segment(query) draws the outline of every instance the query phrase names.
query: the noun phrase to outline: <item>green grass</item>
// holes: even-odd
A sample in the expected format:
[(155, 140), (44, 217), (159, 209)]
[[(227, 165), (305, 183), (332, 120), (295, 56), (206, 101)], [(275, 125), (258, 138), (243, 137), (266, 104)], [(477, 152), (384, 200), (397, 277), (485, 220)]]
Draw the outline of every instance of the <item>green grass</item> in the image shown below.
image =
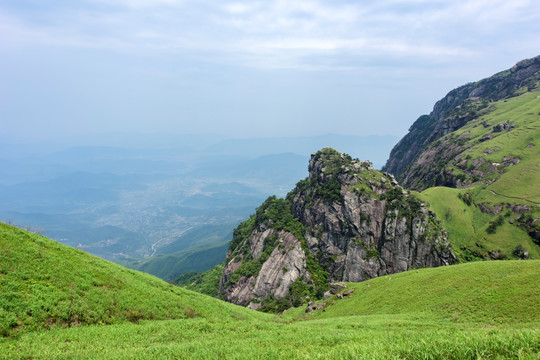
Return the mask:
[(0, 358), (33, 358), (50, 359), (54, 358), (109, 359), (340, 359), (537, 359), (540, 348), (540, 333), (537, 328), (524, 326), (513, 326), (493, 328), (475, 325), (449, 324), (438, 321), (414, 320), (393, 316), (353, 316), (328, 320), (301, 321), (289, 324), (247, 321), (213, 322), (203, 319), (164, 321), (149, 321), (138, 324), (126, 324), (107, 327), (87, 327), (28, 334), (19, 340), (0, 343)]
[(146, 321), (105, 326), (88, 326), (26, 333), (15, 339), (0, 339), (0, 358), (14, 358), (187, 359), (417, 359), (537, 359), (540, 352), (540, 301), (538, 261), (473, 262), (472, 263), (433, 269), (421, 269), (347, 285), (355, 288), (355, 293), (341, 300), (331, 299), (332, 303), (325, 310), (306, 315), (303, 308), (291, 310), (281, 316), (268, 315), (246, 310), (234, 312), (225, 312), (219, 317), (200, 317), (174, 320)]
[[(505, 204), (523, 204), (530, 207), (530, 214), (535, 218), (540, 217), (540, 91), (536, 90), (505, 100), (490, 104), (492, 111), (468, 123), (464, 127), (447, 136), (457, 138), (467, 135), (470, 146), (459, 156), (449, 162), (446, 166), (448, 172), (463, 173), (455, 164), (466, 158), (470, 162), (481, 157), (490, 163), (503, 163), (505, 157), (519, 158), (520, 162), (516, 165), (499, 168), (504, 170), (502, 174), (492, 173), (486, 176), (494, 182), (486, 183), (481, 181), (468, 188), (454, 189), (439, 187), (430, 188), (417, 195), (424, 201), (429, 202), (431, 210), (435, 212), (446, 229), (453, 248), (461, 261), (466, 261), (490, 256), (489, 252), (498, 251), (503, 257), (513, 258), (513, 251), (518, 246), (524, 247), (531, 258), (540, 259), (540, 247), (535, 244), (530, 236), (517, 223), (518, 214), (511, 214), (503, 218), (503, 223), (492, 232), (487, 230), (492, 223), (509, 211)], [(504, 210), (499, 214), (485, 214), (480, 211), (479, 204), (504, 205)], [(514, 126), (513, 130), (492, 133), (493, 127), (506, 121)], [(470, 195), (471, 205), (466, 205), (458, 196)], [(494, 136), (491, 140), (479, 141), (490, 133)]]
[[(483, 213), (477, 205), (481, 203), (501, 204), (514, 203), (525, 203), (524, 201), (513, 201), (493, 193), (486, 189), (484, 184), (478, 184), (470, 188), (464, 189), (457, 189), (441, 187), (430, 188), (416, 195), (425, 202), (429, 203), (429, 208), (436, 213), (437, 217), (441, 222), (447, 231), (450, 243), (456, 254), (461, 261), (475, 260), (467, 256), (469, 250), (477, 251), (480, 257), (489, 257), (489, 251), (498, 251), (508, 258), (513, 258), (512, 252), (519, 244), (529, 251), (529, 257), (533, 259), (540, 259), (540, 247), (534, 243), (531, 237), (517, 223), (518, 214), (511, 213), (509, 209), (505, 208), (497, 215)], [(488, 233), (487, 229), (490, 223), (496, 220), (498, 216), (503, 216), (503, 224), (492, 234)], [(464, 203), (458, 196), (460, 193), (463, 197), (468, 193), (472, 201), (470, 206)], [(532, 209), (532, 214), (539, 214), (538, 208), (534, 204), (526, 203)], [(511, 214), (505, 217), (507, 213)]]
[[(457, 137), (465, 134), (473, 145), (462, 154), (467, 158), (476, 159), (482, 157), (490, 163), (503, 163), (505, 157), (519, 158), (521, 161), (518, 165), (505, 167), (505, 173), (487, 188), (505, 196), (531, 203), (540, 204), (540, 192), (537, 181), (540, 177), (540, 93), (538, 90), (491, 104), (494, 110), (483, 116), (470, 122), (452, 134)], [(508, 122), (514, 126), (513, 130), (492, 133), (493, 127), (504, 122)], [(478, 140), (491, 132), (493, 139), (486, 141)]]
[(474, 220), (474, 209), (466, 205), (462, 200), (458, 198), (458, 194), (465, 192), (457, 189), (442, 187), (437, 187), (428, 189), (420, 193), (414, 193), (423, 201), (429, 203), (430, 209), (436, 213), (437, 217), (443, 224), (449, 236), (449, 239), (455, 251), (459, 251), (460, 248), (469, 244), (474, 237), (473, 218)]
[(213, 317), (220, 318), (226, 314), (245, 314), (247, 310), (166, 283), (150, 275), (133, 271), (48, 239), (8, 225), (0, 222), (0, 336), (15, 336), (25, 332), (56, 327), (64, 327), (97, 324), (113, 324), (125, 322), (135, 322), (147, 319), (176, 319), (194, 317)]
[(352, 283), (348, 286), (355, 289), (353, 295), (340, 300), (333, 299), (325, 311), (316, 313), (313, 318), (321, 319), (357, 315), (361, 316), (372, 315), (407, 315), (431, 321), (435, 319), (458, 323), (476, 323), (495, 326), (503, 324), (530, 323), (540, 324), (540, 289), (537, 285), (540, 281), (540, 260), (520, 261), (506, 261), (473, 262), (452, 266), (436, 268), (424, 268), (372, 279), (361, 283)]

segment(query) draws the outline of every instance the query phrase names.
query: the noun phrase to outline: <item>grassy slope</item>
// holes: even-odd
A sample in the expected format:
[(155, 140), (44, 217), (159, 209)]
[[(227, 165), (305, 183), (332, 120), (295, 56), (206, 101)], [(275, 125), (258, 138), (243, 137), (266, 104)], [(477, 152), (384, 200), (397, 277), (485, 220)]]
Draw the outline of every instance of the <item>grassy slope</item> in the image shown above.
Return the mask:
[[(495, 110), (469, 123), (453, 134), (458, 136), (464, 134), (468, 135), (473, 142), (492, 131), (493, 126), (507, 121), (516, 126), (513, 130), (496, 133), (493, 139), (478, 143), (463, 153), (472, 160), (481, 157), (492, 163), (502, 163), (505, 156), (519, 157), (521, 161), (517, 165), (506, 167), (505, 172), (494, 182), (488, 185), (480, 183), (466, 189), (431, 188), (424, 191), (419, 196), (430, 203), (432, 209), (447, 228), (450, 240), (456, 252), (461, 258), (466, 259), (462, 247), (472, 248), (480, 253), (486, 253), (490, 250), (498, 250), (511, 259), (514, 247), (520, 245), (527, 249), (531, 258), (540, 258), (540, 249), (522, 229), (509, 223), (516, 220), (518, 215), (512, 214), (506, 218), (503, 225), (493, 235), (485, 232), (490, 223), (496, 219), (498, 215), (483, 214), (475, 204), (485, 203), (498, 204), (524, 204), (532, 208), (532, 212), (535, 217), (540, 217), (540, 183), (540, 91), (534, 91), (507, 100), (494, 103)], [(471, 196), (474, 205), (468, 206), (458, 198), (458, 194), (465, 195), (468, 192)], [(508, 212), (505, 208), (501, 214)]]
[(409, 315), (430, 320), (437, 319), (453, 322), (476, 323), (495, 325), (506, 324), (529, 323), (540, 325), (540, 289), (537, 284), (540, 283), (540, 260), (518, 261), (508, 261), (472, 262), (453, 266), (434, 268), (424, 268), (377, 278), (360, 283), (351, 283), (348, 287), (356, 289), (352, 295), (341, 300), (333, 300), (332, 305), (314, 315), (315, 318), (331, 318), (355, 315)]
[(219, 358), (241, 359), (252, 358), (289, 359), (304, 358), (375, 359), (418, 358), (435, 359), (446, 358), (451, 359), (504, 358), (537, 359), (540, 351), (540, 320), (539, 261), (473, 262), (471, 263), (433, 269), (421, 269), (349, 285), (357, 290), (352, 295), (342, 300), (336, 300), (323, 311), (305, 316), (303, 308), (291, 310), (281, 317), (245, 311), (224, 313), (220, 318), (205, 316), (189, 319), (154, 321), (143, 321), (137, 324), (126, 323), (108, 326), (88, 326), (22, 334), (18, 339), (0, 339), (0, 358), (99, 358), (108, 359), (185, 358), (196, 359)]
[(106, 261), (73, 248), (68, 247), (46, 238), (0, 223), (0, 334), (11, 336), (29, 331), (59, 326), (75, 326), (83, 324), (112, 324), (130, 321), (134, 322), (143, 319), (177, 319), (189, 317), (221, 317), (227, 314), (248, 313), (248, 311), (166, 283), (152, 276), (134, 271)]

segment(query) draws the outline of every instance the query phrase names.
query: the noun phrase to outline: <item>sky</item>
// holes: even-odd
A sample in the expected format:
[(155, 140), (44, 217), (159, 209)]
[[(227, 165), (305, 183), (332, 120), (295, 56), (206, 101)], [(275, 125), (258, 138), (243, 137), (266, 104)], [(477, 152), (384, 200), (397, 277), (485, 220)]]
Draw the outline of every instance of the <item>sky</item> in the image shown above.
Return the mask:
[(183, 134), (211, 133), (234, 137), (311, 136), (330, 133), (354, 135), (386, 135), (403, 136), (418, 117), (431, 111), (435, 102), (455, 87), (486, 77), (510, 67), (520, 60), (540, 55), (540, 2), (536, 0), (374, 0), (358, 1), (338, 0), (238, 1), (218, 0), (0, 0), (0, 132), (3, 136), (42, 139), (117, 132)]

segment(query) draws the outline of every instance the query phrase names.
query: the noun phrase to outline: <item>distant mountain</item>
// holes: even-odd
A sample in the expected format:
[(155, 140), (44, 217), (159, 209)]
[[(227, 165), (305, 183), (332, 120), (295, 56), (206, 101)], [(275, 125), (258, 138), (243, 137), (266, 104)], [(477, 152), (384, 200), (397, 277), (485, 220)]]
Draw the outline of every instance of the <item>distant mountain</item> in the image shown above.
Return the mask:
[(234, 155), (245, 155), (247, 152), (254, 156), (260, 156), (268, 154), (275, 154), (287, 152), (308, 156), (324, 147), (333, 147), (338, 148), (354, 157), (359, 157), (362, 159), (368, 159), (374, 163), (376, 167), (380, 167), (386, 159), (390, 149), (395, 143), (397, 138), (393, 136), (357, 136), (349, 135), (328, 134), (328, 135), (305, 137), (260, 138), (248, 139), (234, 139), (224, 140), (206, 149), (207, 152), (214, 153)]
[[(391, 137), (325, 135), (318, 137), (297, 137), (270, 139), (226, 139), (216, 136), (163, 136), (155, 135), (130, 137), (124, 134), (112, 134), (103, 137), (65, 140), (65, 149), (54, 143), (22, 144), (0, 154), (0, 219), (31, 229), (35, 229), (62, 242), (108, 259), (117, 261), (136, 258), (138, 262), (173, 243), (178, 243), (185, 231), (204, 226), (229, 226), (228, 233), (239, 222), (247, 218), (262, 201), (271, 194), (283, 196), (296, 182), (307, 175), (306, 164), (310, 154), (322, 143), (341, 143), (355, 153), (364, 151), (367, 158), (372, 153), (387, 154), (395, 140)], [(152, 262), (153, 273), (175, 275), (165, 269), (159, 269), (157, 256)], [(207, 268), (215, 265), (218, 257), (213, 257)], [(221, 239), (212, 245), (221, 245)]]

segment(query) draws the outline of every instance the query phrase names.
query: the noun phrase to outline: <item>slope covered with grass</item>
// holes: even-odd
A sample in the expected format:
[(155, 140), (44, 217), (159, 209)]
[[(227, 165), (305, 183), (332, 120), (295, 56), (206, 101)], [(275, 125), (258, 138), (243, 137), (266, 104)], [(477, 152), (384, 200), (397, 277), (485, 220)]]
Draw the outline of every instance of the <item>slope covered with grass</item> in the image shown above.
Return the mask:
[(507, 324), (529, 323), (540, 325), (540, 287), (540, 260), (522, 261), (474, 262), (452, 266), (436, 268), (424, 268), (372, 279), (361, 283), (349, 283), (348, 287), (355, 290), (353, 294), (340, 300), (335, 298), (330, 300), (325, 310), (316, 312), (314, 318), (331, 318), (356, 315), (406, 315), (431, 321), (435, 319), (458, 323)]
[(1, 223), (0, 224), (0, 335), (5, 336), (13, 336), (24, 332), (50, 328), (56, 326), (69, 327), (93, 324), (113, 324), (130, 321), (135, 322), (145, 319), (175, 319), (201, 317), (219, 317), (239, 313), (255, 314), (243, 309), (166, 283), (150, 275), (133, 271), (38, 235)]
[(540, 91), (535, 90), (501, 101), (490, 103), (489, 107), (490, 111), (440, 140), (440, 154), (447, 149), (460, 149), (459, 154), (443, 164), (443, 173), (471, 185), (458, 188), (434, 187), (427, 189), (416, 195), (428, 203), (448, 232), (449, 238), (456, 253), (463, 262), (477, 259), (540, 258), (540, 240), (533, 234), (540, 231), (540, 212)]
[(278, 316), (249, 312), (224, 313), (221, 317), (201, 317), (175, 320), (145, 321), (107, 326), (91, 326), (27, 333), (16, 339), (0, 339), (0, 358), (48, 358), (153, 359), (157, 358), (192, 359), (224, 358), (231, 359), (500, 359), (537, 359), (540, 351), (540, 326), (538, 274), (539, 261), (510, 261), (506, 262), (480, 262), (428, 269), (421, 269), (379, 278), (360, 283), (347, 284), (356, 291), (342, 300), (330, 299), (327, 308), (305, 315), (304, 307), (287, 311), (284, 315)]

